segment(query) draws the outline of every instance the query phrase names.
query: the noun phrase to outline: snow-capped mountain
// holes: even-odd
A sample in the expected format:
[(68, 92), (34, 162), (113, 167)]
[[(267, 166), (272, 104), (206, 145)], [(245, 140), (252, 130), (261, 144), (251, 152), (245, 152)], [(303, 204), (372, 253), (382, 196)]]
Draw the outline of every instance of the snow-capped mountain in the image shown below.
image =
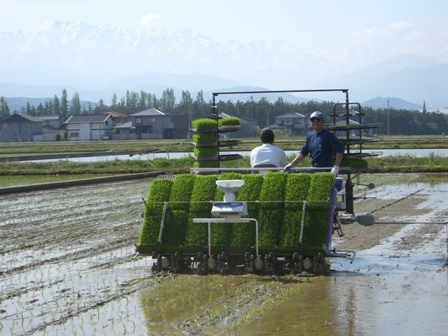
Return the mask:
[[(386, 55), (349, 46), (331, 50), (323, 48), (319, 53), (305, 50), (304, 46), (269, 42), (220, 42), (192, 31), (149, 31), (137, 33), (115, 25), (92, 26), (82, 22), (62, 22), (56, 21), (43, 26), (34, 32), (0, 31), (0, 96), (24, 96), (19, 92), (11, 92), (15, 86), (8, 83), (24, 84), (36, 87), (72, 87), (80, 93), (89, 91), (92, 97), (80, 97), (84, 99), (100, 98), (107, 99), (117, 90), (146, 90), (155, 87), (194, 91), (203, 91), (239, 86), (256, 86), (273, 90), (325, 88), (347, 88), (354, 91), (353, 99), (364, 100), (379, 96), (396, 96), (418, 104), (425, 100), (428, 106), (440, 107), (448, 106), (448, 94), (440, 85), (448, 76), (448, 46), (434, 46), (437, 59), (447, 60), (446, 64), (421, 55)], [(372, 65), (366, 68), (366, 58)], [(59, 89), (50, 96), (60, 93)], [(106, 97), (99, 95), (109, 93)]]

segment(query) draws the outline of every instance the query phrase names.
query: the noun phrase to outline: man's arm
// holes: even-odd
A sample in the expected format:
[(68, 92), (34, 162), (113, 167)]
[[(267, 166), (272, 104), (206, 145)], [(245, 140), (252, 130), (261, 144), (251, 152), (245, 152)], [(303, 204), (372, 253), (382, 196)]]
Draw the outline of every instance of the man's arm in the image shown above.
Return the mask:
[(331, 171), (331, 172), (334, 176), (336, 178), (339, 172), (340, 168), (340, 164), (342, 160), (343, 156), (343, 153), (339, 152), (336, 152), (335, 162), (333, 167)]
[(300, 162), (304, 159), (304, 157), (299, 151), (299, 153), (290, 163), (285, 166), (284, 170), (286, 171), (290, 171), (294, 166), (296, 164)]
[(304, 157), (299, 151), (299, 154), (292, 160), (290, 164), (294, 165), (293, 166), (301, 162), (304, 158)]
[(334, 165), (339, 166), (340, 166), (343, 156), (343, 153), (339, 152), (337, 152), (335, 157), (335, 161)]

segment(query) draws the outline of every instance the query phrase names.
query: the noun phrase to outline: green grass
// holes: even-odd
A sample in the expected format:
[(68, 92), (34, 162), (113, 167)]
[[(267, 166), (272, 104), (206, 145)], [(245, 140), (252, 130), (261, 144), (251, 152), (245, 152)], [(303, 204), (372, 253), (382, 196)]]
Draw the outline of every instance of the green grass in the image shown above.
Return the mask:
[(300, 234), (303, 212), (303, 204), (307, 197), (309, 187), (311, 179), (311, 174), (288, 174), (287, 181), (285, 188), (285, 207), (284, 222), (281, 233), (281, 246), (296, 247), (300, 246)]
[[(117, 159), (92, 162), (73, 162), (66, 160), (61, 160), (50, 162), (20, 162), (14, 161), (0, 162), (0, 187), (19, 185), (54, 182), (120, 174), (164, 171), (167, 174), (189, 173), (190, 168), (200, 166), (193, 156), (179, 159), (157, 158), (149, 160), (121, 160)], [(0, 157), (14, 159), (15, 156), (24, 155), (66, 154), (73, 153), (98, 153), (98, 155), (113, 154), (120, 152), (144, 153), (157, 148), (164, 148), (169, 151), (193, 152), (193, 144), (185, 140), (154, 140), (150, 141), (110, 141), (68, 142), (34, 143), (0, 143)], [(412, 155), (403, 155), (392, 157), (373, 157), (364, 159), (369, 168), (376, 169), (380, 172), (393, 173), (431, 172), (438, 173), (448, 172), (448, 158), (432, 154), (427, 157), (419, 158)], [(381, 141), (370, 144), (376, 148), (391, 148), (395, 146), (402, 148), (448, 148), (448, 137), (435, 136), (427, 137), (419, 137), (386, 137)], [(283, 138), (279, 137), (275, 143), (285, 149), (298, 150), (305, 138)], [(241, 159), (221, 162), (221, 167), (250, 167), (249, 156)], [(231, 150), (249, 150), (259, 144), (259, 139), (243, 139), (243, 145), (227, 148)], [(217, 162), (203, 161), (201, 167), (211, 166), (216, 168)], [(311, 161), (307, 158), (297, 167), (309, 167)], [(287, 159), (292, 160), (293, 155)]]
[(212, 201), (216, 192), (216, 176), (196, 176), (195, 183), (192, 192), (188, 224), (186, 229), (185, 242), (186, 246), (206, 246), (208, 239), (207, 240), (208, 229), (206, 224), (200, 223), (193, 223), (193, 218), (209, 218), (212, 207)]
[[(245, 174), (241, 176), (245, 183), (242, 188), (237, 192), (237, 201), (247, 201), (248, 213), (250, 218), (258, 218), (259, 207), (259, 203), (256, 202), (259, 198), (263, 181), (263, 176), (255, 174)], [(251, 222), (246, 224), (234, 224), (232, 233), (231, 242), (232, 246), (239, 246), (244, 247), (253, 246), (255, 241), (255, 222)]]
[(169, 246), (179, 246), (183, 244), (185, 239), (185, 231), (188, 221), (188, 216), (190, 204), (190, 200), (194, 185), (196, 175), (192, 174), (181, 174), (176, 176), (176, 178), (173, 183), (169, 200), (170, 202), (166, 216), (165, 227), (162, 238), (163, 239), (163, 243)]
[[(194, 223), (193, 218), (209, 218), (213, 201), (222, 201), (224, 195), (216, 186), (216, 180), (244, 178), (246, 183), (237, 194), (237, 199), (241, 198), (251, 204), (258, 204), (257, 208), (250, 206), (248, 216), (252, 218), (258, 218), (259, 226), (259, 247), (273, 247), (277, 246), (299, 248), (300, 244), (299, 238), (304, 199), (307, 203), (304, 236), (304, 248), (322, 248), (327, 238), (334, 178), (331, 173), (300, 174), (290, 174), (282, 172), (268, 172), (265, 177), (255, 174), (240, 175), (235, 173), (224, 173), (219, 176), (214, 175), (198, 176), (191, 174), (179, 174), (174, 181), (167, 179), (157, 179), (153, 181), (146, 204), (143, 225), (139, 240), (139, 246), (156, 246), (159, 233), (163, 206), (162, 202), (169, 200), (176, 203), (169, 205), (164, 230), (162, 246), (178, 247), (183, 246), (202, 248), (207, 245), (208, 232), (206, 223)], [(246, 249), (255, 243), (254, 226), (244, 225), (230, 225), (230, 223), (215, 223), (212, 227), (212, 245), (215, 250), (232, 246)], [(285, 211), (292, 221), (283, 221)], [(288, 204), (285, 209), (285, 199)]]
[[(163, 148), (172, 152), (179, 152), (192, 151), (193, 147), (191, 140), (185, 139), (157, 139), (153, 140), (125, 140), (117, 141), (113, 140), (105, 141), (84, 141), (36, 142), (12, 142), (4, 143), (0, 142), (0, 157), (12, 157), (21, 155), (33, 155), (80, 153), (109, 153), (113, 154), (119, 152), (144, 152), (150, 150)], [(376, 136), (372, 138), (377, 141), (362, 145), (364, 149), (391, 149), (395, 148), (404, 149), (411, 149), (415, 148), (422, 149), (435, 149), (448, 148), (448, 136)], [(286, 150), (298, 150), (305, 141), (305, 137), (294, 137), (276, 136), (276, 144)], [(232, 147), (231, 150), (250, 150), (260, 143), (259, 137), (253, 138), (242, 138), (242, 144)], [(205, 122), (212, 126), (217, 124), (214, 120), (208, 119)]]
[(321, 248), (326, 244), (328, 229), (328, 225), (330, 217), (332, 196), (334, 187), (334, 176), (330, 173), (316, 173), (311, 175), (310, 185), (307, 196), (306, 218), (305, 222), (304, 231), (303, 248)]
[(260, 246), (275, 246), (278, 244), (281, 232), (281, 224), (283, 220), (284, 212), (284, 193), (287, 175), (287, 173), (279, 172), (269, 172), (264, 179), (259, 199), (260, 200), (259, 221), (259, 242)]
[[(197, 162), (193, 156), (177, 159), (158, 158), (150, 160), (121, 160), (117, 159), (105, 161), (89, 162), (71, 162), (67, 160), (62, 160), (44, 163), (40, 162), (0, 162), (0, 187), (4, 187), (81, 179), (122, 174), (153, 172), (162, 171), (169, 174), (189, 173), (190, 168), (196, 166)], [(444, 173), (448, 172), (448, 158), (436, 155), (420, 158), (410, 155), (402, 155), (394, 157), (380, 157), (368, 158), (368, 167), (377, 169), (381, 172), (390, 173), (401, 173), (424, 172)], [(221, 167), (250, 167), (249, 156), (241, 159), (221, 162)], [(307, 158), (297, 167), (309, 167), (311, 161)], [(214, 167), (217, 162), (212, 162)]]
[(155, 179), (152, 183), (145, 205), (144, 214), (144, 219), (139, 238), (139, 242), (138, 245), (146, 245), (153, 246), (158, 245), (158, 240), (160, 229), (160, 225), (162, 217), (162, 211), (164, 206), (163, 202), (169, 201), (173, 181), (169, 179)]

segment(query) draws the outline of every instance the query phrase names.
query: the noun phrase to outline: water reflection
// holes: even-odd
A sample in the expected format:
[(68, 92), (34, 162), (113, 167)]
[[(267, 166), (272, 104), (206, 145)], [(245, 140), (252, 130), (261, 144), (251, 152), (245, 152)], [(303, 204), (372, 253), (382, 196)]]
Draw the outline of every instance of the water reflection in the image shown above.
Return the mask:
[[(446, 335), (446, 316), (448, 297), (448, 267), (447, 260), (448, 224), (423, 225), (406, 225), (402, 230), (373, 248), (363, 251), (358, 251), (354, 263), (346, 259), (332, 259), (332, 276), (312, 278), (311, 283), (304, 285), (301, 291), (271, 311), (266, 312), (260, 319), (238, 329), (236, 335), (382, 335)], [(418, 196), (426, 199), (418, 207), (428, 209), (427, 213), (412, 217), (413, 222), (428, 223), (441, 222), (448, 210), (448, 204), (445, 200), (448, 194), (448, 183), (441, 183), (435, 187), (428, 184), (418, 183), (412, 185), (412, 190), (406, 185), (379, 188), (378, 197), (384, 197), (395, 199), (419, 190)], [(394, 194), (384, 192), (394, 188)]]
[(427, 265), (428, 256), (421, 258), (390, 258), (366, 253), (360, 257), (366, 268), (359, 269), (359, 265), (351, 267), (344, 265), (345, 271), (336, 272), (330, 277), (314, 278), (311, 283), (304, 285), (302, 290), (278, 307), (263, 314), (262, 318), (238, 329), (236, 335), (299, 335), (332, 335), (445, 335), (445, 316), (448, 294), (446, 269), (440, 273), (444, 261)]
[[(62, 160), (74, 162), (90, 162), (99, 161), (122, 160), (151, 160), (157, 158), (178, 159), (190, 156), (194, 156), (193, 152), (185, 152), (181, 153), (156, 153), (130, 156), (128, 155), (110, 155), (90, 157), (67, 158)], [(363, 152), (369, 153), (380, 154), (385, 157), (392, 156), (406, 156), (406, 155), (418, 157), (428, 157), (432, 155), (448, 157), (448, 149), (413, 149), (407, 150), (403, 149), (399, 150), (391, 149), (390, 150), (372, 151), (367, 150)], [(239, 152), (226, 152), (226, 154), (239, 154), (245, 156), (250, 156), (250, 151), (241, 151)], [(33, 160), (33, 162), (49, 162), (58, 161), (62, 159), (51, 159), (47, 160)], [(297, 155), (298, 151), (284, 151), (289, 156)]]
[(304, 284), (300, 291), (288, 299), (280, 306), (270, 311), (266, 311), (260, 319), (256, 319), (253, 323), (238, 329), (238, 335), (309, 335), (331, 336), (337, 334), (335, 331), (338, 326), (336, 323), (336, 309), (335, 302), (332, 302), (327, 299), (328, 293), (331, 292), (331, 283), (330, 278), (326, 277), (313, 278), (310, 283)]

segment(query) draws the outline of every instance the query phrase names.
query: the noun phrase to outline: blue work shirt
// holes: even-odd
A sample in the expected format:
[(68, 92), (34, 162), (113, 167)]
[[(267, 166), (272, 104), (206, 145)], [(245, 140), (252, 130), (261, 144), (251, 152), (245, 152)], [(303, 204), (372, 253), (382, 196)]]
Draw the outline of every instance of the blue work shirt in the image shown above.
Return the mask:
[(334, 133), (326, 129), (324, 129), (319, 133), (312, 132), (307, 136), (306, 141), (300, 152), (305, 158), (309, 154), (312, 159), (312, 167), (332, 167), (334, 164), (334, 154), (338, 152), (343, 153), (343, 146)]

